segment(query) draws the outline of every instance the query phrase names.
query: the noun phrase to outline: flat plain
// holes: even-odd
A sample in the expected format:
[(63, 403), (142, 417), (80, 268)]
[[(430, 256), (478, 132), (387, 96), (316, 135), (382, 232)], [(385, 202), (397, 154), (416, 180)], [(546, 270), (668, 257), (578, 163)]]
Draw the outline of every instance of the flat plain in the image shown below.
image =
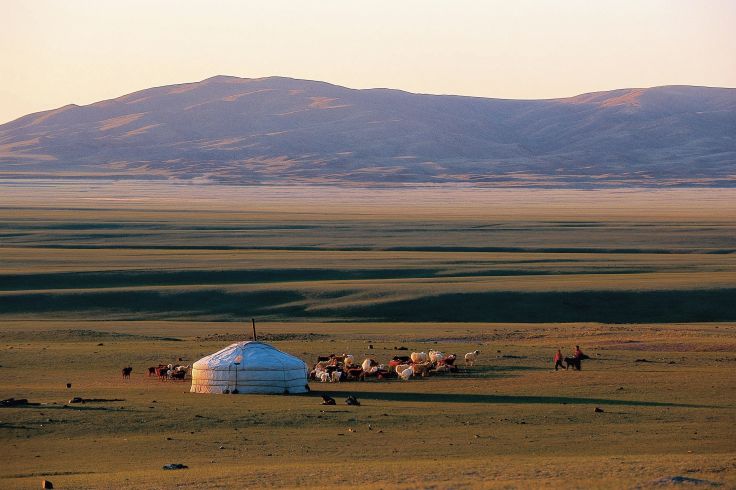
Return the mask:
[[(546, 190), (423, 187), (417, 188), (351, 189), (332, 187), (241, 187), (125, 182), (7, 182), (0, 195), (0, 398), (27, 398), (42, 405), (0, 409), (2, 488), (29, 488), (48, 477), (59, 488), (283, 487), (516, 488), (646, 488), (674, 484), (679, 476), (731, 487), (736, 486), (736, 191), (724, 189)], [(401, 348), (459, 353), (480, 349), (480, 363), (459, 373), (401, 382), (312, 383), (313, 394), (303, 396), (211, 396), (188, 394), (188, 383), (161, 382), (144, 374), (146, 367), (183, 358), (186, 364), (249, 335), (249, 320), (255, 316), (261, 334), (279, 348), (313, 363), (318, 355), (347, 352), (385, 362)], [(569, 352), (577, 343), (592, 357), (580, 372), (551, 370), (551, 356), (558, 347)], [(319, 394), (357, 395), (362, 406), (322, 407)], [(69, 405), (74, 396), (120, 401)], [(120, 380), (120, 369), (129, 363), (134, 369), (131, 380)], [(190, 469), (168, 472), (162, 464), (185, 463)]]

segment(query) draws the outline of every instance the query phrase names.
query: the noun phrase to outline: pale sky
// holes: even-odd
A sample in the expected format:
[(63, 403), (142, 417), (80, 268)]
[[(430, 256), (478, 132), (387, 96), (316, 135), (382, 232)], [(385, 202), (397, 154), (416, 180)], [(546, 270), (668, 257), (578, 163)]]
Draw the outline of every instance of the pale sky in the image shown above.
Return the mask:
[(221, 74), (251, 78), (275, 75), (325, 81), (354, 88), (391, 87), (414, 92), (456, 94), (506, 98), (551, 98), (607, 89), (678, 84), (736, 87), (736, 0), (375, 0), (263, 1), (108, 0), (0, 0), (0, 124), (26, 114), (73, 103), (86, 104), (154, 86), (194, 81)]

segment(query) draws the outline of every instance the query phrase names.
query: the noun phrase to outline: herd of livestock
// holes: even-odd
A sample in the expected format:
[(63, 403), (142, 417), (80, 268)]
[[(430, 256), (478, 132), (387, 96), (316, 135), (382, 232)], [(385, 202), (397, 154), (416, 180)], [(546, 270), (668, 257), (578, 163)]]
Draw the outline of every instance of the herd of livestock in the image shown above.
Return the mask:
[[(373, 378), (380, 380), (385, 379), (396, 378), (406, 381), (416, 376), (426, 377), (434, 374), (458, 372), (457, 355), (432, 350), (428, 352), (414, 352), (408, 356), (395, 356), (386, 364), (380, 364), (372, 358), (366, 358), (361, 364), (357, 364), (353, 355), (349, 354), (335, 355), (320, 357), (310, 373), (310, 379), (323, 382), (334, 382), (362, 380)], [(476, 350), (465, 354), (464, 361), (466, 366), (473, 366), (480, 352)]]
[(162, 381), (169, 380), (179, 380), (184, 381), (189, 370), (190, 366), (170, 364), (166, 365), (160, 364), (157, 366), (148, 367), (148, 376), (151, 377), (155, 375)]
[[(380, 364), (372, 358), (366, 358), (361, 364), (357, 364), (352, 354), (333, 355), (320, 357), (309, 374), (310, 379), (323, 382), (334, 382), (362, 380), (373, 378), (379, 380), (397, 378), (406, 381), (416, 376), (425, 377), (435, 374), (448, 373), (455, 373), (460, 370), (456, 364), (459, 357), (455, 354), (448, 354), (438, 351), (431, 350), (427, 352), (414, 352), (407, 356), (395, 356), (386, 364)], [(190, 365), (168, 364), (148, 367), (148, 377), (157, 376), (161, 381), (174, 380), (185, 380), (190, 369)], [(477, 350), (466, 354), (463, 358), (466, 367), (472, 367), (481, 352)], [(122, 369), (123, 378), (129, 378), (132, 371), (131, 366)]]

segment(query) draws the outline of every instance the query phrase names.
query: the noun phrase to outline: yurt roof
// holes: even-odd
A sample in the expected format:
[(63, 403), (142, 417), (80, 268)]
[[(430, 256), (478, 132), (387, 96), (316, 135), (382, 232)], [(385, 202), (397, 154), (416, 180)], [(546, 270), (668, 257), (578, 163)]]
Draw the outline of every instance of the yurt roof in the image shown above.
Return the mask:
[(228, 346), (217, 352), (203, 358), (194, 363), (193, 368), (198, 369), (230, 369), (235, 363), (238, 356), (243, 356), (238, 369), (267, 369), (278, 370), (301, 369), (306, 365), (301, 359), (283, 352), (268, 344), (257, 341), (243, 341)]

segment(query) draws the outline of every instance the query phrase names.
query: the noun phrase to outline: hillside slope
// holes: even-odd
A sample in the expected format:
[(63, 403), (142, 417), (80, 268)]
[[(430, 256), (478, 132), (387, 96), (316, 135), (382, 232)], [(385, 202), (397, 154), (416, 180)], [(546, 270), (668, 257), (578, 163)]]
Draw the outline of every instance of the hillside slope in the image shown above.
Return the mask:
[(673, 86), (644, 89), (624, 89), (560, 99), (522, 101), (453, 96), (422, 95), (387, 89), (355, 90), (320, 82), (275, 77), (252, 79), (218, 76), (199, 82), (153, 88), (85, 106), (68, 105), (54, 110), (28, 115), (0, 126), (0, 177), (54, 176), (96, 176), (187, 179), (239, 183), (355, 183), (360, 184), (461, 182), (501, 185), (584, 186), (643, 185), (736, 185), (736, 89)]

